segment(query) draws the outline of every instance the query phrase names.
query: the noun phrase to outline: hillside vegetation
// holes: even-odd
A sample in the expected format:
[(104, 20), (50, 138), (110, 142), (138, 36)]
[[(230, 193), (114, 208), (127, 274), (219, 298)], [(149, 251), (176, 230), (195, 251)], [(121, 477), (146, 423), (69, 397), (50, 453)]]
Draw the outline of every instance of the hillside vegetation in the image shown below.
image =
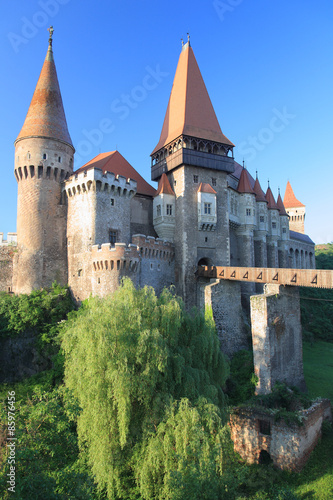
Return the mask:
[[(312, 342), (315, 340), (322, 340), (328, 342), (333, 342), (333, 290), (310, 288), (300, 288), (301, 302), (301, 309), (303, 333), (306, 340)], [(316, 247), (316, 267), (319, 269), (328, 269), (333, 270), (333, 243), (325, 245), (320, 245)]]

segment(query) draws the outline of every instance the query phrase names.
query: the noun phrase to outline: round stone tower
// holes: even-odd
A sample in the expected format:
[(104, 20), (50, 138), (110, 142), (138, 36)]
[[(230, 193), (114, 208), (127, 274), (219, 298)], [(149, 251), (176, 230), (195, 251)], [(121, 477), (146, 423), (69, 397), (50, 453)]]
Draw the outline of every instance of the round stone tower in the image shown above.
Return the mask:
[(73, 172), (73, 156), (75, 151), (68, 130), (52, 50), (52, 39), (53, 29), (50, 28), (49, 46), (24, 124), (15, 142), (15, 174), (18, 184), (17, 229), (18, 250), (14, 263), (14, 272), (13, 287), (15, 293), (28, 293), (34, 289), (50, 286), (55, 280), (62, 284), (67, 284), (67, 246), (66, 241), (67, 209), (62, 190), (63, 181)]

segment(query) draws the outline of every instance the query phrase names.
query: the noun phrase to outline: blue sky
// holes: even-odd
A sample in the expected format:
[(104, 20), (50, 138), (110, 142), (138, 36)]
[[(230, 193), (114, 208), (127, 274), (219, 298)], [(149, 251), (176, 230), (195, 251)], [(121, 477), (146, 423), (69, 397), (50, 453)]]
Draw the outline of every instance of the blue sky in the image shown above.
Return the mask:
[(317, 244), (333, 241), (332, 206), (333, 172), (332, 136), (333, 98), (333, 3), (329, 0), (231, 0), (207, 1), (191, 0), (160, 2), (148, 0), (99, 1), (62, 0), (17, 0), (1, 4), (0, 57), (3, 70), (0, 82), (1, 114), (1, 169), (0, 232), (16, 231), (16, 209), (17, 187), (14, 175), (14, 142), (22, 126), (47, 50), (49, 25), (54, 25), (54, 54), (70, 135), (77, 150), (76, 169), (99, 153), (116, 149), (150, 182), (150, 154), (158, 141), (181, 47), (181, 38), (190, 32), (192, 46), (223, 132), (236, 145), (234, 158), (241, 163), (243, 158), (252, 176), (257, 171), (264, 191), (268, 180), (276, 198), (280, 186), (282, 197), (289, 179), (297, 198), (307, 206), (306, 231)]

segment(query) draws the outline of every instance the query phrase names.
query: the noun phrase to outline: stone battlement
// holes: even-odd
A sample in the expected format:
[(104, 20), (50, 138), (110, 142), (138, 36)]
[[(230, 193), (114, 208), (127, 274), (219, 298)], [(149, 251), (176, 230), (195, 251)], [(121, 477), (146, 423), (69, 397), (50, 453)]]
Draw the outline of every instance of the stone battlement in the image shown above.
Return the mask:
[(132, 179), (106, 171), (104, 173), (101, 169), (95, 168), (90, 168), (92, 169), (81, 171), (73, 175), (65, 182), (65, 189), (68, 196), (70, 197), (74, 195), (87, 192), (91, 190), (100, 192), (101, 191), (108, 192), (115, 195), (132, 197), (136, 194), (137, 188), (137, 182)]
[(8, 246), (6, 245), (16, 246), (17, 244), (17, 233), (12, 232), (8, 232), (7, 235), (7, 240), (4, 239), (4, 233), (2, 232), (0, 232), (0, 246)]
[(93, 245), (91, 254), (93, 267), (94, 271), (111, 271), (115, 270), (118, 271), (123, 270), (132, 271), (136, 271), (140, 258), (136, 244), (129, 244), (128, 246), (124, 243), (115, 243), (115, 247), (107, 243), (100, 245)]
[(175, 251), (174, 244), (163, 239), (157, 238), (150, 236), (146, 236), (141, 234), (137, 234), (132, 237), (133, 242), (139, 249), (139, 253), (142, 258), (158, 258), (168, 260), (173, 260)]

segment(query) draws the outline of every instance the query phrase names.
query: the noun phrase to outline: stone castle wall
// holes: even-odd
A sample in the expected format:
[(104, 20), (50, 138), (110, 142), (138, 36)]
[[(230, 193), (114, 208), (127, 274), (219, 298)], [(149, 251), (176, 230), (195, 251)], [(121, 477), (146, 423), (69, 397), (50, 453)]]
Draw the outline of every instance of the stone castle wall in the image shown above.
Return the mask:
[(151, 286), (155, 289), (156, 293), (160, 294), (163, 288), (174, 284), (175, 268), (175, 256), (174, 245), (171, 243), (155, 237), (140, 235), (134, 235), (132, 239), (133, 243), (137, 245), (140, 256), (140, 266), (139, 285), (142, 287), (146, 285)]
[(13, 266), (13, 258), (16, 252), (16, 247), (11, 245), (4, 246), (0, 245), (0, 291), (5, 292), (13, 291), (12, 290)]

